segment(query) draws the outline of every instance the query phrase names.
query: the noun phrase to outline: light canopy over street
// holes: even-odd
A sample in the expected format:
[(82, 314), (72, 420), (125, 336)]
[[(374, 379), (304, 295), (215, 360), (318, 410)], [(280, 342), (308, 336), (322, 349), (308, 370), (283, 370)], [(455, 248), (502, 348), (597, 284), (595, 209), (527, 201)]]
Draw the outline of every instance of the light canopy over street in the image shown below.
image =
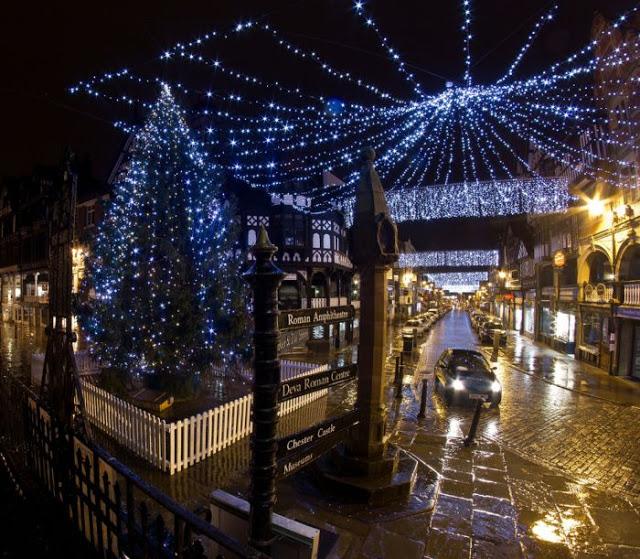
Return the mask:
[(434, 2), (366, 0), (223, 0), (213, 3), (106, 2), (89, 5), (70, 0), (41, 7), (13, 2), (4, 7), (0, 51), (6, 63), (0, 108), (0, 418), (0, 556), (121, 559), (466, 559), (535, 558), (588, 559), (640, 557), (640, 2), (634, 0)]

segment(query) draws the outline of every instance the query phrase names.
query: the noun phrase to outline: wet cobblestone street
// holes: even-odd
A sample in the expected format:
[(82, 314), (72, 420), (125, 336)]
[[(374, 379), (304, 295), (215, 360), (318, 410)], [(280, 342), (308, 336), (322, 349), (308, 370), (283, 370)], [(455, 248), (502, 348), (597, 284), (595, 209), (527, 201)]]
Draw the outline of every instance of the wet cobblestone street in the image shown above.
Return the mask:
[[(576, 558), (583, 559), (640, 557), (640, 385), (627, 380), (614, 378), (512, 332), (499, 356), (496, 370), (504, 387), (501, 406), (483, 411), (475, 444), (467, 448), (463, 443), (474, 410), (469, 406), (447, 406), (433, 392), (433, 365), (445, 347), (481, 348), (489, 355), (492, 348), (478, 344), (465, 312), (453, 311), (444, 316), (422, 341), (412, 360), (406, 359), (402, 402), (394, 398), (392, 382), (401, 340), (396, 331), (390, 330), (387, 365), (388, 427), (392, 442), (419, 460), (422, 475), (431, 467), (441, 478), (434, 510), (429, 511), (416, 491), (409, 503), (374, 509), (337, 505), (313, 488), (311, 475), (304, 472), (279, 482), (276, 511), (340, 536), (330, 557), (355, 559), (400, 558), (404, 559), (537, 558)], [(246, 494), (250, 451), (248, 438), (173, 476), (158, 472), (100, 436), (100, 441), (138, 473), (193, 510), (207, 503), (210, 492), (219, 487), (238, 494)], [(353, 408), (356, 387), (353, 383), (283, 418), (278, 429), (283, 435)], [(9, 372), (27, 374), (28, 353), (42, 342), (26, 333), (3, 331), (3, 363)], [(417, 420), (421, 383), (425, 378), (428, 386), (427, 415)]]
[(581, 364), (514, 334), (498, 359), (498, 373), (503, 385), (503, 402), (497, 410), (485, 410), (478, 430), (478, 443), (466, 449), (462, 442), (472, 416), (471, 407), (444, 407), (439, 397), (433, 396), (433, 364), (445, 347), (478, 347), (466, 314), (455, 310), (440, 321), (430, 334), (415, 375), (419, 378), (426, 372), (430, 394), (427, 419), (415, 421), (417, 390), (407, 387), (404, 417), (396, 426), (395, 440), (442, 474), (441, 492), (425, 536), (425, 557), (640, 557), (640, 519), (638, 501), (640, 418), (638, 387), (628, 381), (605, 376)]
[[(281, 512), (341, 534), (342, 543), (335, 556), (354, 558), (400, 557), (404, 558), (561, 558), (640, 557), (640, 525), (637, 458), (640, 424), (637, 420), (638, 385), (610, 377), (514, 334), (499, 357), (497, 372), (503, 384), (503, 402), (498, 409), (484, 410), (475, 445), (468, 448), (462, 444), (471, 420), (472, 408), (463, 406), (446, 407), (433, 393), (433, 365), (445, 347), (479, 347), (465, 312), (453, 311), (443, 318), (428, 335), (417, 365), (406, 370), (403, 402), (397, 405), (389, 388), (391, 440), (442, 475), (439, 494), (433, 513), (407, 511), (404, 517), (389, 520), (383, 510), (375, 520), (337, 514), (308, 499), (289, 500), (287, 496), (295, 481), (281, 483)], [(417, 420), (420, 385), (423, 374), (430, 386), (426, 419)], [(393, 358), (388, 363), (389, 381), (393, 370)]]

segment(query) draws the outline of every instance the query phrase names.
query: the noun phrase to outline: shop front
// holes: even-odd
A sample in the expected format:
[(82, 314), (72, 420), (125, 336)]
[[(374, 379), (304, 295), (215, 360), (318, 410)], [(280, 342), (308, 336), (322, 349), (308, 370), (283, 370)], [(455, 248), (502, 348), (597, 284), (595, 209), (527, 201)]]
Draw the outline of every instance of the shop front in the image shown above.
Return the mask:
[(580, 319), (579, 338), (576, 355), (579, 359), (593, 364), (606, 371), (609, 370), (611, 354), (609, 334), (614, 328), (610, 328), (612, 321), (610, 308), (606, 307), (593, 306), (584, 304), (580, 306)]
[(640, 379), (640, 308), (636, 307), (629, 307), (621, 306), (616, 309), (616, 321), (619, 326), (617, 340), (618, 360), (616, 374), (624, 376), (628, 376)]
[(555, 331), (555, 322), (550, 300), (541, 300), (539, 308), (540, 326), (539, 335), (539, 340), (551, 347), (553, 346), (553, 339)]
[(558, 308), (555, 319), (554, 349), (571, 355), (575, 354), (576, 342), (576, 309), (564, 305)]
[(524, 304), (524, 333), (532, 337), (535, 335), (535, 290), (531, 290), (526, 293)]
[(515, 297), (514, 300), (514, 326), (513, 324), (514, 329), (520, 332), (524, 332), (523, 316), (524, 318), (523, 309), (523, 297)]

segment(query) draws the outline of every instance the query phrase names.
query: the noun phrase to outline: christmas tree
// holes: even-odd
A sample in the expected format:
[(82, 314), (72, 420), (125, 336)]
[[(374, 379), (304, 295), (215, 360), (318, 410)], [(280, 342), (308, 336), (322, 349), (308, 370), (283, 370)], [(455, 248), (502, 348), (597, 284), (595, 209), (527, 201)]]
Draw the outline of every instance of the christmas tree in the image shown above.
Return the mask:
[(234, 249), (238, 233), (232, 203), (222, 200), (217, 175), (203, 157), (169, 88), (164, 86), (160, 96), (129, 148), (126, 169), (114, 187), (113, 197), (99, 226), (87, 264), (85, 287), (95, 290), (95, 296), (81, 318), (92, 347), (102, 366), (132, 373), (147, 373), (166, 381), (162, 385), (171, 385), (171, 379), (186, 378), (203, 371), (211, 364), (233, 361), (249, 347), (245, 293), (240, 273), (241, 260)]

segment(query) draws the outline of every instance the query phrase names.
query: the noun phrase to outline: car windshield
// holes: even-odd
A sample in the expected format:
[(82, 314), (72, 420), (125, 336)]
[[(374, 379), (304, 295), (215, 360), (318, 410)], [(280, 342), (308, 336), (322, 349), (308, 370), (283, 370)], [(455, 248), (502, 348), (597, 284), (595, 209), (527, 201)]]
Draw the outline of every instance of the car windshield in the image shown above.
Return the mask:
[(462, 354), (454, 354), (451, 358), (449, 369), (459, 375), (463, 375), (472, 374), (480, 372), (484, 373), (488, 373), (489, 369), (484, 358), (480, 355), (471, 353), (466, 353)]
[(486, 323), (485, 323), (484, 327), (489, 330), (500, 329), (502, 328), (502, 325), (500, 323), (492, 322), (488, 322)]

